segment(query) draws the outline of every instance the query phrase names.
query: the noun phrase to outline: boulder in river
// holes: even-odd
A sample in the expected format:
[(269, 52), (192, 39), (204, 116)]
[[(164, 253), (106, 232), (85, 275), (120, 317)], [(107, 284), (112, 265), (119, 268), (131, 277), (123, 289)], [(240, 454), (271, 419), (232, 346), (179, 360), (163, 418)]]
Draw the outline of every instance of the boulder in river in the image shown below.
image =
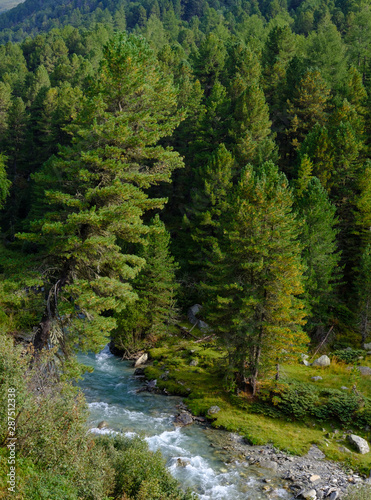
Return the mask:
[(193, 424), (194, 420), (192, 415), (188, 412), (182, 412), (176, 416), (175, 419), (175, 424), (179, 426), (186, 426), (192, 424)]
[(135, 362), (134, 367), (136, 368), (140, 366), (141, 365), (146, 363), (148, 359), (148, 353), (143, 353)]
[(99, 424), (98, 422), (97, 428), (100, 429), (106, 428), (108, 427), (108, 423), (107, 422), (103, 420), (103, 422), (102, 420)]
[(330, 366), (331, 362), (329, 357), (327, 355), (323, 355), (312, 363), (312, 366), (326, 367)]
[(369, 453), (369, 451), (370, 451), (368, 442), (364, 439), (356, 435), (352, 434), (351, 433), (348, 437), (348, 441), (356, 447), (359, 452), (359, 453), (364, 454)]

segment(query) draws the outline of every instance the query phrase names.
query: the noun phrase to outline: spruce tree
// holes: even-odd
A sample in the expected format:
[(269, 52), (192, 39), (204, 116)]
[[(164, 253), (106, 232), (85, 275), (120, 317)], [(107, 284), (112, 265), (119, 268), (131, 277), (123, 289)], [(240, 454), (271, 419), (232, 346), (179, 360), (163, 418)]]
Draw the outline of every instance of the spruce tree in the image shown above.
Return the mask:
[[(189, 260), (192, 275), (197, 283), (205, 278), (205, 273), (210, 263), (209, 261), (221, 235), (221, 222), (229, 207), (229, 198), (233, 185), (232, 180), (236, 167), (235, 160), (231, 154), (222, 143), (212, 156), (206, 166), (199, 169), (198, 176), (198, 187), (192, 192), (192, 201), (184, 221), (191, 234), (192, 241), (188, 250), (191, 256)], [(205, 290), (201, 288), (201, 297), (197, 300), (202, 302)]]
[(170, 235), (157, 214), (150, 222), (149, 231), (143, 242), (142, 248), (137, 254), (146, 261), (144, 266), (132, 283), (133, 290), (137, 293), (138, 299), (124, 310), (116, 315), (117, 326), (112, 336), (115, 346), (128, 352), (132, 350), (137, 351), (147, 342), (153, 342), (160, 336), (166, 332), (169, 326), (175, 319), (177, 313), (176, 304), (176, 293), (178, 286), (175, 280), (177, 265), (170, 253)]
[(249, 383), (252, 393), (256, 395), (258, 378), (269, 373), (283, 361), (288, 361), (302, 349), (307, 339), (302, 329), (305, 314), (303, 302), (298, 296), (303, 293), (302, 275), (303, 271), (298, 240), (298, 225), (292, 210), (292, 197), (287, 180), (273, 163), (268, 162), (255, 170), (249, 165), (243, 172), (236, 194), (232, 199), (230, 212), (224, 215), (218, 245), (214, 247), (212, 262), (207, 274), (207, 281), (203, 284), (211, 298), (206, 305), (207, 320), (228, 350), (229, 356), (228, 376), (231, 384), (237, 372), (242, 382)]
[(336, 208), (330, 201), (327, 193), (317, 178), (310, 175), (312, 167), (308, 158), (304, 155), (299, 170), (299, 175), (295, 185), (295, 205), (301, 225), (300, 238), (302, 246), (302, 258), (306, 269), (304, 273), (305, 283), (305, 291), (304, 295), (308, 306), (308, 322), (307, 329), (312, 333), (321, 332), (329, 317), (331, 305), (334, 306), (335, 298), (335, 286), (339, 279), (339, 270), (338, 266), (340, 258), (337, 248), (336, 237), (338, 232), (335, 227), (337, 223)]
[(60, 345), (67, 354), (71, 348), (96, 349), (103, 344), (107, 335), (117, 325), (111, 313), (121, 311), (138, 297), (129, 284), (146, 261), (141, 257), (120, 251), (123, 244), (140, 243), (149, 229), (143, 224), (142, 215), (148, 210), (161, 208), (167, 200), (148, 197), (145, 190), (161, 182), (169, 182), (174, 169), (183, 165), (178, 154), (157, 144), (160, 139), (170, 135), (181, 119), (176, 112), (176, 92), (171, 80), (160, 71), (156, 58), (144, 40), (135, 36), (119, 35), (106, 45), (98, 76), (78, 117), (68, 128), (74, 139), (72, 146), (60, 148), (59, 155), (51, 158), (34, 178), (36, 186), (44, 191), (44, 198), (40, 201), (44, 215), (31, 223), (29, 231), (18, 235), (20, 239), (37, 245), (36, 259), (27, 259), (38, 268), (27, 269), (38, 274), (46, 290), (45, 310), (35, 332), (34, 346), (38, 350), (50, 344), (52, 331), (56, 329)]

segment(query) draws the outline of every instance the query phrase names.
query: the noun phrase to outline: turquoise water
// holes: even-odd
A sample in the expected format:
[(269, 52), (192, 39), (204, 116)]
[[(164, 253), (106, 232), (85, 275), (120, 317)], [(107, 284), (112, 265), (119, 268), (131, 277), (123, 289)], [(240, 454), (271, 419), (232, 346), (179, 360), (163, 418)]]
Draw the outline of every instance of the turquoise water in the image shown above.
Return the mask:
[[(113, 356), (106, 347), (100, 354), (79, 355), (79, 361), (94, 368), (94, 373), (87, 373), (80, 385), (84, 392), (90, 408), (90, 419), (89, 423), (91, 432), (100, 433), (122, 432), (127, 435), (140, 434), (146, 439), (151, 450), (161, 450), (170, 471), (181, 483), (184, 488), (189, 487), (198, 494), (201, 500), (245, 500), (288, 499), (293, 497), (277, 483), (275, 478), (262, 469), (250, 467), (227, 454), (223, 448), (230, 438), (230, 434), (196, 424), (181, 428), (173, 426), (173, 418), (177, 411), (176, 406), (182, 398), (135, 392), (144, 383), (134, 377), (132, 364)], [(262, 491), (264, 477), (269, 477), (277, 486), (268, 494)], [(110, 427), (99, 430), (96, 425), (104, 419)]]

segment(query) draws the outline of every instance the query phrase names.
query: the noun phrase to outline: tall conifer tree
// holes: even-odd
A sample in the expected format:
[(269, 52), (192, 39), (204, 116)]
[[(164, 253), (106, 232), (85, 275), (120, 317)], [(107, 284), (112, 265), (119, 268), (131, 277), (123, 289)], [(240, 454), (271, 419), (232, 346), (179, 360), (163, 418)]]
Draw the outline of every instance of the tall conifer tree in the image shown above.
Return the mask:
[(73, 146), (61, 148), (58, 157), (52, 157), (34, 178), (37, 186), (44, 188), (44, 217), (31, 223), (29, 232), (18, 235), (21, 239), (38, 244), (37, 267), (30, 270), (38, 273), (47, 293), (44, 313), (36, 329), (34, 343), (36, 350), (50, 345), (52, 329), (58, 329), (59, 342), (65, 352), (77, 345), (81, 348), (98, 348), (105, 342), (105, 336), (115, 327), (115, 321), (107, 312), (120, 311), (137, 298), (130, 284), (145, 260), (133, 254), (124, 254), (119, 246), (124, 242), (139, 243), (148, 229), (143, 223), (142, 216), (146, 210), (163, 207), (166, 199), (151, 199), (145, 192), (149, 187), (171, 179), (171, 172), (183, 164), (177, 153), (156, 144), (160, 139), (171, 134), (181, 119), (176, 112), (176, 94), (171, 78), (162, 74), (153, 53), (143, 39), (133, 36), (121, 35), (115, 37), (105, 48), (98, 78), (92, 88), (78, 119), (68, 128), (73, 137)]
[(255, 171), (250, 165), (243, 171), (236, 195), (231, 202), (231, 211), (223, 217), (221, 236), (213, 256), (213, 265), (209, 269), (205, 286), (212, 298), (206, 306), (208, 320), (229, 352), (229, 376), (233, 379), (236, 371), (245, 383), (249, 384), (254, 395), (257, 390), (257, 381), (263, 374), (299, 352), (307, 340), (302, 328), (305, 315), (303, 301), (297, 297), (303, 293), (302, 276), (303, 272), (298, 241), (298, 226), (292, 210), (292, 197), (287, 180), (273, 163), (265, 163)]
[(328, 319), (331, 305), (334, 305), (335, 295), (335, 286), (339, 279), (338, 267), (340, 256), (337, 250), (336, 237), (338, 232), (335, 228), (337, 221), (336, 214), (336, 208), (330, 201), (327, 193), (317, 178), (311, 176), (312, 166), (308, 157), (304, 155), (299, 170), (299, 175), (295, 185), (295, 205), (301, 224), (300, 238), (302, 245), (302, 252), (303, 262), (306, 267), (304, 275), (305, 279), (305, 296), (308, 307), (308, 329), (313, 333), (321, 333)]

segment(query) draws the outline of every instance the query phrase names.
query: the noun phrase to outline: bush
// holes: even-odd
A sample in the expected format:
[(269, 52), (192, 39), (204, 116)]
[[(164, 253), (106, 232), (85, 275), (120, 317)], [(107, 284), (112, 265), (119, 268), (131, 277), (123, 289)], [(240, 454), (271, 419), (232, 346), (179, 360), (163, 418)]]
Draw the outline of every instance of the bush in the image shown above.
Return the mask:
[(319, 420), (326, 421), (336, 420), (345, 425), (351, 424), (360, 428), (371, 425), (371, 400), (353, 393), (345, 393), (339, 390), (333, 389), (325, 389), (313, 386), (313, 385), (296, 382), (284, 386), (279, 394), (271, 394), (268, 405), (266, 401), (260, 401), (251, 405), (251, 411), (273, 417), (278, 417), (279, 414), (287, 416), (291, 419), (300, 420), (313, 417)]
[(137, 437), (131, 439), (124, 436), (117, 435), (114, 437), (100, 436), (96, 443), (105, 450), (114, 466), (115, 470), (115, 498), (128, 498), (139, 500), (190, 500), (196, 497), (189, 492), (184, 492), (180, 489), (179, 484), (170, 474), (166, 468), (164, 460), (159, 451), (154, 453), (149, 450), (146, 442)]
[[(86, 422), (88, 411), (84, 396), (69, 382), (58, 382), (50, 368), (54, 361), (52, 352), (47, 353), (35, 362), (31, 351), (27, 351), (21, 346), (14, 346), (12, 339), (3, 334), (0, 337), (0, 380), (5, 390), (0, 391), (2, 400), (9, 387), (15, 387), (16, 413), (17, 462), (20, 466), (17, 476), (24, 491), (24, 497), (31, 500), (53, 498), (103, 500), (113, 488), (114, 471), (102, 449), (96, 449), (93, 436), (87, 434)], [(4, 447), (7, 443), (5, 404), (2, 404), (0, 411), (1, 424), (0, 441)], [(0, 482), (6, 484), (6, 475), (1, 471)], [(27, 460), (32, 462), (31, 470)]]
[(364, 356), (365, 352), (365, 351), (361, 350), (349, 349), (340, 349), (342, 350), (337, 350), (330, 354), (331, 358), (335, 358), (348, 364), (356, 362), (360, 356)]

